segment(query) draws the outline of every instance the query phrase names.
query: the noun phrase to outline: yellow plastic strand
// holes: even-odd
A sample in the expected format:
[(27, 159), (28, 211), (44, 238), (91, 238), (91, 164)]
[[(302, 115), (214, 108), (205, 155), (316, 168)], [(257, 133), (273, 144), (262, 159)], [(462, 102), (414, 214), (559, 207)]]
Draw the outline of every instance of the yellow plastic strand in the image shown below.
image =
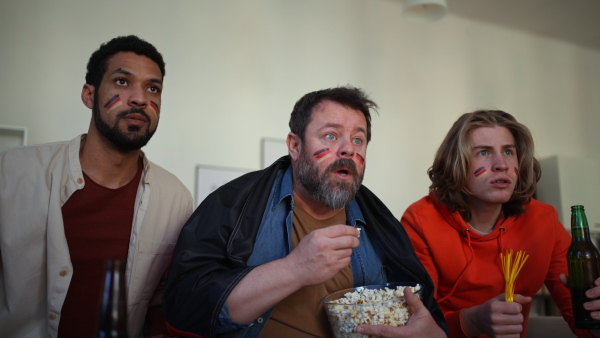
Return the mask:
[(529, 256), (530, 255), (526, 255), (524, 251), (518, 250), (513, 260), (513, 249), (510, 250), (506, 250), (506, 256), (500, 253), (500, 257), (502, 264), (503, 272), (505, 280), (505, 293), (506, 301), (514, 301), (514, 295), (515, 285), (516, 279), (522, 268)]

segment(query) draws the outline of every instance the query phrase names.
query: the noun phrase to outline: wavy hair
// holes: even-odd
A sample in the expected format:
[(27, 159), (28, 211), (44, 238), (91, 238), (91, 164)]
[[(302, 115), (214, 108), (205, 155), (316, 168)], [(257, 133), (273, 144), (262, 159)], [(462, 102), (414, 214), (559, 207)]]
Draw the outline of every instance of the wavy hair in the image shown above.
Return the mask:
[(463, 114), (453, 125), (443, 141), (437, 152), (432, 166), (428, 170), (428, 174), (432, 182), (429, 189), (439, 201), (453, 211), (459, 211), (466, 221), (470, 221), (471, 214), (466, 198), (471, 195), (466, 187), (473, 147), (470, 141), (470, 132), (476, 128), (501, 126), (507, 128), (515, 139), (519, 166), (518, 180), (514, 191), (509, 201), (503, 204), (502, 208), (505, 216), (518, 216), (525, 212), (525, 205), (529, 203), (536, 189), (536, 185), (541, 176), (541, 168), (538, 161), (534, 156), (534, 144), (532, 136), (528, 128), (516, 120), (511, 114), (498, 110), (479, 110), (474, 112)]

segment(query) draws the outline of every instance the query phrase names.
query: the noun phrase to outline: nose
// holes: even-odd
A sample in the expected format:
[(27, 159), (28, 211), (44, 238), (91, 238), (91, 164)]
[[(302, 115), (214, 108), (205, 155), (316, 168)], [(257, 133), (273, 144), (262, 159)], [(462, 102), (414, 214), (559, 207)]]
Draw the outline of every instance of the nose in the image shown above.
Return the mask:
[(497, 156), (493, 164), (493, 171), (498, 171), (502, 172), (503, 171), (507, 171), (508, 169), (507, 161), (501, 156)]
[(134, 86), (132, 89), (131, 94), (128, 101), (129, 106), (130, 106), (138, 108), (145, 108), (148, 104), (148, 100), (146, 96), (146, 92), (145, 89), (139, 86)]
[(338, 155), (341, 157), (351, 158), (355, 155), (355, 150), (351, 140), (349, 139), (343, 139), (338, 150)]

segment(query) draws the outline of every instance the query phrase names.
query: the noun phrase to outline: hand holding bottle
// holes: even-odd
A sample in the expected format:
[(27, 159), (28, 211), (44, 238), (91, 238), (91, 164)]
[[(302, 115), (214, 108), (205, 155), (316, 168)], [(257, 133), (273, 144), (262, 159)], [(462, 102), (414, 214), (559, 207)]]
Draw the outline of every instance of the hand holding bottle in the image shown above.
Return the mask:
[[(584, 303), (584, 308), (587, 310), (592, 311), (591, 316), (593, 319), (600, 320), (600, 299), (593, 299), (596, 298), (600, 298), (600, 277), (593, 282), (595, 286), (591, 288), (585, 292), (586, 297), (590, 298), (589, 301)], [(566, 274), (560, 274), (559, 278), (562, 283), (565, 287), (569, 288), (568, 277)]]
[(572, 243), (567, 254), (567, 260), (569, 273), (568, 280), (568, 284), (571, 294), (572, 305), (575, 322), (575, 326), (580, 329), (600, 329), (600, 313), (593, 310), (600, 310), (600, 283), (599, 279), (600, 275), (600, 253), (591, 240), (587, 220), (583, 206), (578, 205), (570, 207), (572, 211), (571, 218), (571, 225)]

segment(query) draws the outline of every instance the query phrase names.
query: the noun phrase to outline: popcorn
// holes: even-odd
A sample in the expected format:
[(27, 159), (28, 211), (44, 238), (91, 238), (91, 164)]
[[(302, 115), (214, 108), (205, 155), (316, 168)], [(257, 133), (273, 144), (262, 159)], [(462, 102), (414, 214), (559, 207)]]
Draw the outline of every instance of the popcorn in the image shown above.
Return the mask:
[[(404, 295), (404, 286), (397, 286), (395, 289), (386, 287), (378, 289), (361, 287), (355, 288), (353, 292), (340, 292), (332, 294), (324, 299), (330, 324), (335, 337), (340, 338), (369, 337), (356, 333), (356, 327), (362, 324), (387, 325), (394, 326), (404, 326), (411, 314), (410, 310), (405, 302)], [(418, 284), (415, 286), (408, 286), (417, 296), (422, 287)], [(339, 293), (344, 293), (344, 297), (338, 298), (337, 294), (342, 295)]]

